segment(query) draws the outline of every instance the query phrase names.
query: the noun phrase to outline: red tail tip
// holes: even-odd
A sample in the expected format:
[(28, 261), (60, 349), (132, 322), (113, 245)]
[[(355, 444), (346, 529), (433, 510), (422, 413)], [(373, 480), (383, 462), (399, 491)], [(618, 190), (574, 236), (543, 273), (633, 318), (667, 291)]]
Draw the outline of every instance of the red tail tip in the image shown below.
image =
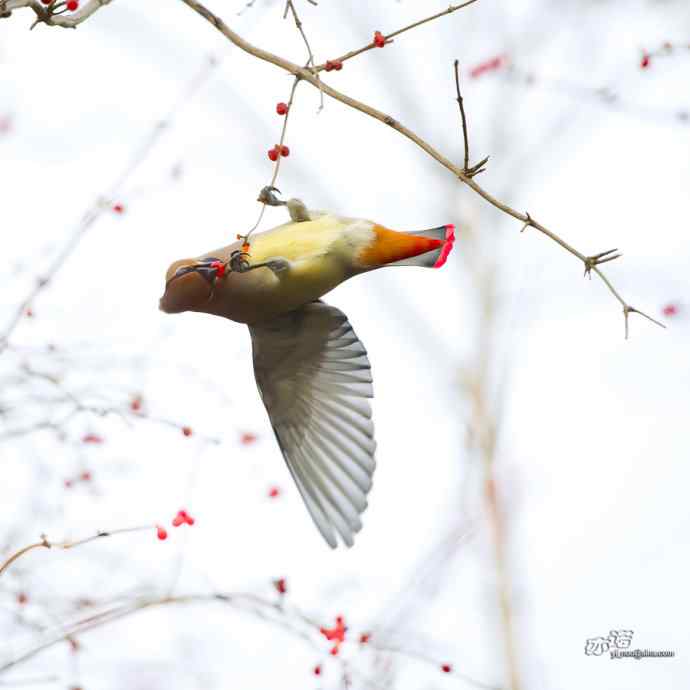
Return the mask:
[(448, 256), (453, 248), (453, 246), (455, 239), (455, 226), (452, 224), (447, 224), (445, 227), (446, 232), (444, 245), (442, 249), (439, 257), (434, 265), (434, 268), (440, 268), (445, 264)]

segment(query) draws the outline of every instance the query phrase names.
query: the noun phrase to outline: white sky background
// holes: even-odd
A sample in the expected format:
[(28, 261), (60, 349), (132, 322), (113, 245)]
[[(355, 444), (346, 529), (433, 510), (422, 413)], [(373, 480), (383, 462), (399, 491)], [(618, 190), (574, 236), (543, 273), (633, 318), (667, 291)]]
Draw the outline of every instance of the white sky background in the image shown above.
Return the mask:
[[(75, 31), (30, 26), (30, 11), (0, 22), (0, 115), (12, 114), (13, 130), (0, 139), (1, 316), (5, 320), (94, 199), (107, 190), (129, 158), (212, 53), (222, 62), (208, 81), (182, 110), (120, 196), (126, 214), (105, 214), (14, 334), (17, 347), (59, 346), (56, 356), (2, 354), (0, 371), (6, 380), (23, 360), (39, 369), (66, 372), (65, 387), (100, 404), (121, 405), (140, 391), (151, 416), (193, 426), (193, 438), (153, 421), (77, 416), (67, 424), (65, 444), (43, 432), (1, 445), (0, 536), (9, 553), (45, 532), (56, 539), (148, 522), (167, 521), (183, 505), (198, 521), (160, 544), (150, 532), (113, 538), (72, 552), (35, 552), (0, 579), (0, 666), (43, 638), (14, 619), (17, 591), (29, 593), (26, 617), (44, 626), (72, 619), (74, 597), (109, 598), (143, 590), (161, 592), (249, 591), (272, 597), (271, 577), (287, 576), (291, 602), (328, 624), (341, 612), (353, 632), (389, 625), (395, 642), (493, 685), (503, 682), (490, 544), (464, 439), (468, 415), (460, 371), (475, 367), (478, 304), (470, 267), (495, 262), (500, 299), (491, 368), (493, 383), (506, 379), (497, 468), (507, 509), (519, 652), (526, 688), (679, 688), (688, 677), (688, 413), (690, 327), (681, 312), (665, 332), (634, 316), (626, 343), (618, 304), (598, 280), (584, 281), (579, 263), (548, 240), (489, 207), (399, 134), (333, 101), (317, 116), (318, 93), (302, 84), (291, 116), (279, 188), (315, 207), (366, 217), (403, 231), (456, 222), (460, 237), (443, 271), (391, 270), (358, 277), (325, 298), (346, 312), (370, 353), (375, 378), (378, 467), (363, 530), (352, 550), (329, 551), (313, 527), (280, 457), (254, 386), (246, 328), (200, 315), (165, 316), (156, 309), (168, 263), (225, 244), (255, 223), (257, 191), (271, 178), (266, 152), (279, 138), (276, 102), (288, 99), (291, 77), (240, 52), (181, 3), (114, 1)], [(480, 184), (589, 254), (619, 246), (626, 254), (606, 271), (630, 303), (657, 316), (664, 303), (688, 300), (690, 132), (673, 114), (690, 106), (690, 50), (639, 69), (640, 49), (690, 41), (690, 10), (685, 2), (515, 2), (506, 8), (481, 0), (472, 7), (419, 29), (323, 78), (336, 87), (391, 114), (459, 162), (463, 156), (451, 72), (455, 57), (468, 67), (500, 53), (543, 80), (615, 89), (629, 107), (609, 109), (593, 98), (511, 84), (499, 73), (463, 82), (473, 159), (492, 155)], [(277, 627), (227, 609), (201, 606), (146, 612), (83, 637), (84, 651), (75, 657), (61, 644), (0, 680), (58, 674), (60, 680), (35, 687), (120, 688), (339, 687), (339, 670), (322, 638), (315, 650)], [(297, 3), (319, 62), (366, 43), (375, 29), (389, 32), (444, 7), (436, 2), (322, 3)], [(207, 2), (248, 40), (301, 63), (304, 45), (277, 1), (260, 0), (240, 18), (241, 1)], [(410, 594), (409, 581), (429, 551), (454, 523), (465, 535), (452, 560), (439, 563), (440, 590), (394, 622), (393, 611)], [(676, 659), (619, 660), (585, 657), (584, 640), (620, 628), (635, 630), (634, 647), (676, 650)], [(396, 688), (453, 687), (465, 684), (430, 665), (395, 657)], [(19, 399), (23, 413), (0, 421), (0, 432), (30, 424), (51, 408), (26, 399), (27, 389), (3, 384), (0, 405)], [(384, 684), (385, 677), (353, 643), (342, 648), (360, 674)], [(87, 468), (93, 484), (65, 491), (63, 480)], [(78, 441), (87, 431), (104, 435), (106, 444), (88, 448)], [(283, 221), (284, 211), (268, 209), (263, 229)], [(261, 437), (251, 448), (238, 443), (244, 430)], [(265, 498), (274, 483), (285, 491), (279, 501)], [(321, 660), (326, 670), (319, 680), (310, 671)], [(34, 382), (28, 390), (43, 395), (51, 388)]]

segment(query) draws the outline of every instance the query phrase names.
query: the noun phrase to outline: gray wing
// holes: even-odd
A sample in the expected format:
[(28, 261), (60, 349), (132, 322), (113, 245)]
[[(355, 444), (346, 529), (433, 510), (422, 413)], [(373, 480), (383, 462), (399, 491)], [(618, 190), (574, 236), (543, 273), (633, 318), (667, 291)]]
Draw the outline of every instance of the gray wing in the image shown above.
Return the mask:
[(314, 522), (327, 543), (334, 549), (337, 545), (336, 534), (348, 547), (353, 544), (354, 536), (362, 527), (360, 516), (365, 509), (375, 467), (374, 453), (376, 448), (369, 398), (373, 397), (371, 370), (366, 351), (343, 313), (336, 308), (320, 302), (314, 302), (265, 324), (249, 327), (252, 340), (255, 378), (281, 450), (294, 480)]

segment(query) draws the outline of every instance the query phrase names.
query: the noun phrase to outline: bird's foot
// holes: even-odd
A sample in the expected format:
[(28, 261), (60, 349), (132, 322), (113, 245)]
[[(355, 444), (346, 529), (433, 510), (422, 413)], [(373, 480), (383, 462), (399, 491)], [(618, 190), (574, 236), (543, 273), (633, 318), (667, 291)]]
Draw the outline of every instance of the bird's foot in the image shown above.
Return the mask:
[(310, 214), (304, 203), (300, 199), (294, 198), (284, 201), (277, 198), (275, 192), (282, 194), (279, 189), (273, 186), (265, 186), (259, 194), (257, 201), (270, 206), (287, 206), (290, 217), (293, 222), (303, 222), (311, 220)]
[(282, 201), (276, 197), (275, 192), (281, 193), (279, 189), (273, 186), (265, 186), (260, 192), (257, 201), (271, 206), (282, 206), (287, 205), (288, 202)]
[(251, 265), (248, 259), (250, 255), (245, 249), (250, 248), (246, 241), (241, 250), (235, 250), (232, 252), (228, 263), (230, 271), (241, 273), (251, 269)]

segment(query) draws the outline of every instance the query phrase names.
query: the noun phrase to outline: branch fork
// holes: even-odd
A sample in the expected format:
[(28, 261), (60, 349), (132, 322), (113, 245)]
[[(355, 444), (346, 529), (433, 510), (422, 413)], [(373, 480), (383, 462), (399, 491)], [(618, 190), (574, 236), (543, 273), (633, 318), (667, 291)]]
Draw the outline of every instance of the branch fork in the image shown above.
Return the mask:
[(591, 273), (594, 268), (599, 265), (616, 259), (621, 257), (622, 253), (615, 253), (619, 250), (615, 248), (614, 249), (602, 252), (592, 256), (586, 257), (584, 261), (585, 266), (584, 271), (584, 276), (591, 278)]

